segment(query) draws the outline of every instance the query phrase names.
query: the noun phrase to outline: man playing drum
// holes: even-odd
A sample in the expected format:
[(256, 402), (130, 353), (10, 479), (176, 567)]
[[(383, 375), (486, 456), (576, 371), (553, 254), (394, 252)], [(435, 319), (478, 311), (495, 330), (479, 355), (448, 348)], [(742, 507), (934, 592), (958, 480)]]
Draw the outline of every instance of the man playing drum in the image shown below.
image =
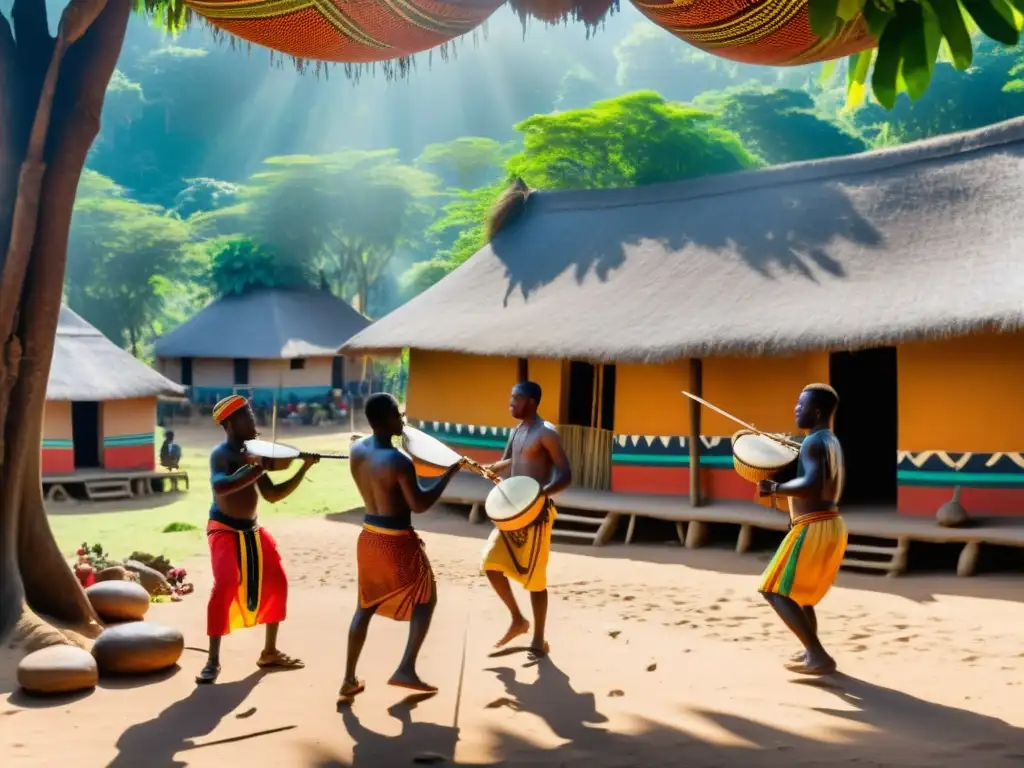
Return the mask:
[(495, 646), (500, 648), (531, 629), (530, 623), (523, 615), (512, 592), (508, 578), (514, 579), (530, 593), (534, 623), (529, 655), (535, 659), (550, 651), (544, 637), (548, 602), (546, 571), (550, 552), (552, 525), (557, 513), (550, 497), (568, 488), (572, 481), (571, 468), (554, 425), (541, 418), (537, 412), (542, 394), (540, 386), (532, 382), (521, 382), (513, 388), (509, 407), (512, 416), (521, 421), (507, 443), (502, 459), (486, 468), (498, 475), (510, 469), (510, 476), (529, 476), (541, 484), (541, 492), (547, 500), (545, 510), (533, 524), (522, 530), (507, 533), (495, 527), (485, 548), (482, 569), (496, 592), (511, 614), (510, 628)]
[(770, 480), (761, 481), (757, 487), (762, 496), (780, 495), (788, 497), (790, 502), (791, 529), (764, 574), (759, 590), (805, 648), (786, 668), (793, 672), (810, 675), (825, 675), (836, 671), (836, 662), (824, 649), (818, 637), (815, 607), (830, 589), (836, 578), (844, 556), (847, 543), (847, 529), (837, 510), (844, 483), (844, 458), (839, 441), (830, 428), (838, 403), (838, 396), (833, 388), (824, 384), (811, 384), (802, 391), (795, 409), (796, 426), (808, 433), (800, 448), (797, 478), (780, 484)]
[(377, 614), (399, 621), (411, 621), (406, 653), (388, 684), (421, 692), (435, 692), (437, 688), (423, 682), (416, 672), (416, 662), (430, 625), (436, 602), (436, 584), (423, 544), (412, 527), (411, 514), (424, 512), (437, 502), (448, 484), (462, 466), (461, 462), (454, 464), (426, 491), (419, 486), (413, 462), (393, 445), (393, 439), (403, 433), (404, 419), (394, 398), (385, 393), (375, 393), (368, 398), (364, 412), (374, 434), (353, 444), (350, 451), (350, 469), (364, 501), (366, 513), (357, 544), (358, 590), (359, 602), (350, 626), (345, 676), (338, 697), (340, 703), (362, 692), (366, 685), (356, 677), (356, 668), (366, 637), (371, 618)]
[(300, 470), (288, 481), (277, 486), (265, 473), (259, 459), (244, 452), (244, 443), (257, 437), (254, 414), (247, 400), (239, 395), (232, 395), (219, 401), (213, 409), (213, 419), (224, 428), (227, 440), (212, 451), (210, 463), (213, 498), (207, 530), (214, 581), (208, 605), (209, 650), (207, 663), (196, 678), (197, 683), (214, 683), (220, 672), (219, 655), (222, 637), (234, 629), (266, 624), (266, 643), (257, 665), (262, 668), (298, 669), (304, 666), (302, 662), (281, 652), (276, 646), (279, 623), (285, 620), (288, 584), (275, 541), (257, 522), (256, 514), (259, 495), (272, 504), (284, 499), (298, 487), (310, 467), (319, 460), (315, 457), (306, 458)]

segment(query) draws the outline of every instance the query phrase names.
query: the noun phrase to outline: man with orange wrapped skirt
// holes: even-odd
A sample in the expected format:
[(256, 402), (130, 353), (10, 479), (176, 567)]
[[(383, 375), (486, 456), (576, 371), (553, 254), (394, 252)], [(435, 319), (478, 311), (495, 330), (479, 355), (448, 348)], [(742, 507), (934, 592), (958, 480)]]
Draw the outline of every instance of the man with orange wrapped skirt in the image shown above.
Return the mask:
[(390, 685), (427, 693), (435, 692), (437, 688), (422, 681), (416, 672), (416, 662), (429, 628), (436, 603), (436, 582), (422, 542), (412, 527), (411, 513), (422, 513), (436, 503), (451, 479), (462, 466), (461, 462), (452, 467), (427, 490), (420, 488), (412, 461), (393, 445), (393, 439), (403, 433), (404, 419), (394, 398), (383, 392), (368, 397), (364, 412), (374, 434), (353, 444), (350, 453), (350, 469), (364, 501), (366, 513), (357, 545), (358, 582), (358, 605), (350, 627), (345, 676), (338, 697), (339, 704), (364, 691), (365, 683), (356, 677), (356, 666), (365, 642), (370, 621), (374, 615), (382, 615), (397, 621), (410, 621), (410, 633), (404, 657), (389, 681)]
[(213, 419), (224, 428), (227, 440), (212, 451), (210, 463), (213, 498), (207, 530), (214, 582), (208, 605), (209, 654), (206, 664), (195, 680), (201, 684), (213, 683), (219, 675), (221, 638), (236, 629), (267, 625), (265, 647), (257, 663), (260, 668), (298, 669), (304, 666), (302, 662), (280, 651), (276, 644), (279, 624), (286, 618), (288, 583), (274, 539), (256, 520), (259, 495), (272, 504), (284, 499), (295, 490), (316, 458), (305, 458), (302, 468), (288, 481), (277, 486), (266, 474), (258, 458), (245, 453), (245, 441), (257, 438), (254, 414), (247, 400), (236, 394), (220, 400), (213, 410)]

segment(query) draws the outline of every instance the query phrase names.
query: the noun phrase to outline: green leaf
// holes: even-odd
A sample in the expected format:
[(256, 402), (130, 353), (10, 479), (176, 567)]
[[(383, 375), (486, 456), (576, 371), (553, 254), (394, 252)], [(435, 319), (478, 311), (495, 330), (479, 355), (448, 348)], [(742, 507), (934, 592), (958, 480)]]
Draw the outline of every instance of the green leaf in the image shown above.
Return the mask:
[(844, 21), (848, 22), (854, 19), (861, 11), (865, 4), (865, 0), (838, 0), (837, 9), (837, 16)]
[(916, 101), (926, 92), (930, 83), (941, 40), (941, 32), (937, 18), (931, 8), (924, 4), (910, 3), (901, 3), (898, 10), (899, 22), (907, 32), (903, 38), (902, 50), (903, 62), (901, 73), (911, 100)]
[(1019, 34), (1014, 13), (1005, 0), (965, 0), (964, 5), (967, 11), (983, 33), (990, 38), (1006, 45), (1012, 46), (1018, 44)]
[(875, 0), (866, 0), (863, 11), (864, 18), (870, 33), (875, 39), (880, 39), (887, 25), (895, 15), (892, 10), (882, 8), (877, 5)]
[(853, 111), (864, 104), (867, 92), (866, 85), (871, 65), (875, 54), (874, 50), (870, 49), (848, 57), (848, 78), (846, 104), (843, 111)]
[(823, 62), (821, 70), (818, 79), (819, 84), (825, 85), (832, 80), (836, 73), (838, 65), (838, 59), (833, 59)]
[(885, 109), (890, 110), (895, 106), (897, 94), (897, 82), (902, 62), (902, 46), (903, 28), (900, 17), (895, 17), (886, 25), (879, 42), (878, 50), (872, 75), (872, 90), (875, 97)]
[[(959, 0), (930, 0), (930, 5), (936, 15), (942, 34), (946, 40), (956, 69), (964, 71), (970, 67), (973, 60), (973, 48), (970, 36), (965, 23)], [(1023, 4), (1024, 0), (1017, 0)]]
[(826, 38), (832, 35), (837, 25), (839, 0), (809, 0), (808, 5), (809, 20), (812, 31), (820, 38)]

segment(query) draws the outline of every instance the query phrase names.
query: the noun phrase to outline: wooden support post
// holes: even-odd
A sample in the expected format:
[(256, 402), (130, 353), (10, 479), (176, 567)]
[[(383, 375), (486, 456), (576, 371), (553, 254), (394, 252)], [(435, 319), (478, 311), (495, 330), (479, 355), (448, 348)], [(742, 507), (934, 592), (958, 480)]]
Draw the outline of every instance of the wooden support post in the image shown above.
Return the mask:
[[(701, 492), (701, 473), (700, 469), (701, 443), (701, 405), (696, 401), (689, 399), (689, 420), (690, 426), (689, 439), (690, 501), (692, 507), (702, 506)], [(691, 358), (689, 362), (689, 392), (702, 397), (702, 361), (698, 358)]]
[(749, 551), (752, 542), (753, 534), (753, 527), (749, 525), (741, 525), (735, 549), (737, 553), (743, 554)]
[(621, 515), (616, 512), (608, 512), (602, 522), (595, 536), (593, 543), (594, 546), (602, 546), (608, 543), (617, 531)]
[(689, 549), (693, 549), (700, 548), (706, 545), (709, 538), (710, 530), (707, 523), (700, 521), (692, 521), (687, 524), (685, 546)]
[(958, 560), (957, 571), (957, 575), (961, 577), (969, 577), (975, 574), (980, 553), (980, 543), (976, 541), (966, 543)]
[(482, 509), (483, 505), (479, 502), (474, 502), (471, 507), (469, 514), (469, 521), (474, 524), (478, 524), (483, 522), (484, 517)]

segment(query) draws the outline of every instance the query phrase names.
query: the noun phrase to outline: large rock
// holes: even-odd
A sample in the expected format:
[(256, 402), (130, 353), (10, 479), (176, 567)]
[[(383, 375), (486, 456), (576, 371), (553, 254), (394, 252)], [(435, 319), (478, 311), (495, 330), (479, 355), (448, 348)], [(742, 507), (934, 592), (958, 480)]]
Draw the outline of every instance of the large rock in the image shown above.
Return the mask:
[(104, 581), (93, 584), (84, 591), (99, 616), (106, 621), (138, 621), (144, 617), (150, 606), (150, 593), (137, 583), (126, 581)]
[(22, 658), (17, 669), (17, 678), (19, 685), (29, 693), (40, 694), (55, 694), (70, 693), (91, 689), (96, 685), (98, 677), (98, 664), (89, 652), (72, 645), (54, 645), (31, 653)]
[(92, 652), (101, 674), (144, 674), (158, 672), (174, 666), (179, 659), (184, 648), (183, 634), (177, 629), (143, 621), (136, 621), (109, 627), (94, 642)]

